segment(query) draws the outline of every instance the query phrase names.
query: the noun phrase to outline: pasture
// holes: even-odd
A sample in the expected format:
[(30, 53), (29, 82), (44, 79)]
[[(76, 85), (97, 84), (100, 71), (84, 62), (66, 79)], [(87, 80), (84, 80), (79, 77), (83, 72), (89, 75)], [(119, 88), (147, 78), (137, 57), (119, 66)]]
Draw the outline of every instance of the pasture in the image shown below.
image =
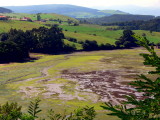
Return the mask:
[[(68, 37), (76, 38), (78, 41), (93, 40), (97, 41), (98, 44), (105, 43), (107, 43), (114, 44), (114, 43), (119, 37), (123, 35), (123, 30), (109, 30), (109, 28), (114, 28), (117, 26), (102, 26), (94, 25), (84, 24), (80, 24), (80, 26), (72, 26), (64, 25), (60, 25), (61, 28), (63, 28), (65, 36)], [(142, 34), (146, 34), (146, 38), (152, 42), (156, 43), (160, 42), (159, 36), (160, 38), (160, 32), (154, 32), (150, 33), (149, 31), (141, 30), (133, 30), (134, 33), (140, 36), (142, 36)]]
[[(70, 19), (74, 21), (78, 21), (76, 19), (66, 16), (53, 13), (41, 13), (40, 15), (42, 20), (43, 19), (47, 19), (47, 20), (51, 19), (55, 19), (55, 20), (59, 19), (63, 21), (68, 21), (66, 20)], [(18, 19), (25, 17), (29, 17), (33, 20), (37, 20), (37, 15), (35, 14), (19, 13), (1, 13), (1, 15), (9, 16), (15, 18), (20, 18)]]
[(0, 21), (0, 33), (4, 32), (8, 32), (11, 28), (16, 29), (26, 30), (30, 30), (34, 28), (39, 28), (40, 26), (44, 26), (43, 25), (36, 23), (24, 21)]

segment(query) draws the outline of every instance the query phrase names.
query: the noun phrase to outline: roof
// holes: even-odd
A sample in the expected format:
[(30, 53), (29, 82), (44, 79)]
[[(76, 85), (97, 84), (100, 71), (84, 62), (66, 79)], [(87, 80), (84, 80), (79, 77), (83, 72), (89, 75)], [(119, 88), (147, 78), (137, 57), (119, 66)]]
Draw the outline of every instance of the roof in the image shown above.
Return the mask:
[(28, 17), (27, 17), (23, 17), (23, 19), (32, 19)]
[(0, 18), (6, 18), (8, 16), (4, 16), (0, 15)]

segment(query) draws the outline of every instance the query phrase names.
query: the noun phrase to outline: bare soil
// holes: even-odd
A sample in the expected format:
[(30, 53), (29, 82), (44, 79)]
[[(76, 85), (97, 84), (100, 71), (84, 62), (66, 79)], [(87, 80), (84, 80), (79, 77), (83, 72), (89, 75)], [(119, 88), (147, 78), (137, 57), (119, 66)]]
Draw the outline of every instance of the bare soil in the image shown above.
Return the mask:
[[(62, 78), (68, 79), (70, 80), (77, 81), (79, 85), (78, 85), (76, 89), (79, 91), (87, 92), (91, 92), (95, 93), (100, 96), (99, 97), (98, 101), (107, 102), (111, 102), (114, 104), (118, 104), (123, 101), (125, 101), (125, 95), (134, 95), (138, 97), (136, 98), (140, 98), (141, 94), (140, 94), (133, 88), (134, 87), (127, 84), (130, 82), (130, 81), (124, 78), (126, 77), (127, 79), (128, 77), (135, 78), (136, 76), (136, 72), (134, 71), (124, 70), (126, 71), (113, 70), (95, 71), (83, 73), (75, 73), (65, 70), (61, 73), (63, 73)], [(125, 72), (125, 76), (124, 74), (121, 74)], [(94, 98), (95, 97), (91, 98), (94, 99)]]

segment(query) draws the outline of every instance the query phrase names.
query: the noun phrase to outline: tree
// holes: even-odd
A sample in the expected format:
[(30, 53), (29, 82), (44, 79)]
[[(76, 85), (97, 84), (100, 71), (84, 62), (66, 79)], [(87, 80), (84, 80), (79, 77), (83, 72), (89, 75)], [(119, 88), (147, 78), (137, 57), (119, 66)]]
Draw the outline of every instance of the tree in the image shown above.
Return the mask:
[(68, 19), (67, 23), (68, 21), (68, 25), (70, 25), (74, 22), (72, 21), (74, 20)]
[(22, 113), (21, 110), (21, 106), (17, 106), (19, 105), (16, 103), (9, 103), (7, 102), (6, 104), (2, 105), (0, 105), (0, 120), (18, 120), (18, 117), (19, 119)]
[(84, 45), (82, 45), (84, 50), (89, 51), (94, 50), (98, 50), (98, 45), (96, 41), (91, 41), (87, 40), (82, 44)]
[[(117, 116), (123, 120), (160, 120), (160, 75), (160, 57), (158, 57), (155, 51), (153, 46), (149, 46), (150, 43), (149, 42), (145, 37), (143, 38), (135, 36), (137, 37), (135, 38), (139, 40), (138, 43), (145, 48), (150, 53), (144, 53), (140, 54), (144, 59), (144, 65), (151, 65), (149, 66), (155, 67), (155, 71), (149, 71), (148, 74), (154, 76), (155, 79), (151, 79), (145, 75), (143, 74), (139, 75), (136, 81), (129, 83), (134, 86), (135, 86), (137, 91), (143, 94), (142, 98), (141, 99), (137, 99), (136, 96), (132, 96), (130, 95), (126, 96), (127, 100), (126, 102), (122, 103), (122, 105), (113, 105), (109, 102), (110, 103), (105, 103), (105, 105), (100, 106), (106, 110), (109, 110), (113, 112), (108, 114), (108, 115)], [(129, 105), (133, 105), (129, 107), (128, 108)]]
[(27, 57), (27, 60), (30, 56), (29, 55), (30, 52), (37, 52), (51, 54), (58, 54), (64, 52), (71, 52), (75, 50), (75, 46), (73, 46), (65, 45), (64, 40), (63, 42), (64, 36), (63, 32), (62, 34), (62, 29), (55, 25), (50, 28), (43, 27), (37, 28), (33, 28), (32, 30), (22, 31), (23, 30), (9, 29), (11, 30), (7, 33), (4, 33), (0, 34), (0, 62), (4, 62), (19, 61), (26, 60)]
[(23, 60), (23, 52), (19, 46), (15, 43), (11, 41), (2, 41), (4, 42), (0, 42), (0, 62), (6, 62), (15, 61), (19, 61)]
[(129, 30), (125, 30), (124, 29), (123, 34), (118, 40), (118, 41), (115, 42), (116, 46), (121, 48), (125, 48), (136, 47), (138, 46), (136, 42), (138, 41), (132, 36), (135, 34), (133, 31)]
[(58, 26), (54, 26), (50, 28), (49, 29), (44, 27), (41, 27), (37, 29), (36, 28), (32, 29), (31, 33), (32, 32), (37, 38), (36, 38), (38, 42), (35, 49), (34, 48), (34, 52), (49, 53), (53, 54), (56, 53), (61, 53), (59, 52), (63, 51), (63, 47), (64, 43), (62, 39), (64, 38), (64, 34), (62, 33), (62, 29), (57, 27)]
[(38, 13), (37, 16), (37, 21), (40, 21), (41, 19), (40, 13)]

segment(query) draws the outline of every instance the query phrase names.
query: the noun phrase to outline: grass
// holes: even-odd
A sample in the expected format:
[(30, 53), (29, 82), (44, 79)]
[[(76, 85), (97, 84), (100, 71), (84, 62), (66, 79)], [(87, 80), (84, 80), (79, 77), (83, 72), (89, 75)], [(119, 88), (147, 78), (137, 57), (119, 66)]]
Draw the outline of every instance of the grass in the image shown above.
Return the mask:
[(24, 21), (0, 21), (0, 33), (4, 32), (8, 32), (11, 28), (16, 29), (26, 30), (30, 30), (34, 28), (40, 28), (38, 27), (43, 26), (37, 23), (30, 22)]
[(74, 42), (69, 41), (65, 39), (64, 38), (64, 43), (67, 44), (69, 44), (71, 46), (75, 46), (77, 50), (82, 50), (82, 45)]
[(154, 32), (150, 33), (149, 31), (139, 30), (135, 30), (137, 31), (133, 31), (138, 35), (140, 35), (141, 36), (144, 32), (146, 34), (146, 38), (152, 42), (157, 43), (159, 43), (160, 41), (160, 32)]
[[(92, 102), (88, 96), (81, 93), (77, 94), (81, 97), (83, 97), (89, 101), (83, 101), (76, 99), (70, 100), (66, 100), (58, 99), (57, 96), (52, 96), (52, 98), (47, 98), (42, 94), (47, 92), (45, 84), (65, 84), (61, 88), (65, 93), (73, 95), (78, 91), (73, 91), (76, 89), (77, 83), (67, 79), (61, 78), (62, 74), (62, 71), (67, 70), (73, 73), (78, 72), (82, 73), (94, 71), (111, 70), (121, 70), (124, 75), (123, 70), (131, 70), (136, 71), (136, 74), (145, 73), (151, 68), (143, 65), (143, 60), (138, 54), (145, 51), (142, 49), (129, 49), (124, 50), (103, 51), (85, 52), (79, 52), (70, 54), (62, 55), (52, 55), (36, 54), (32, 54), (33, 57), (38, 58), (37, 60), (27, 62), (23, 63), (12, 63), (0, 65), (0, 85), (0, 90), (0, 105), (6, 101), (15, 101), (19, 103), (24, 106), (24, 110), (26, 110), (26, 106), (28, 106), (30, 100), (36, 96), (42, 99), (41, 107), (43, 108), (45, 113), (49, 107), (53, 107), (56, 111), (62, 113), (66, 108), (69, 112), (78, 107), (76, 106), (82, 107), (86, 105), (91, 106), (95, 106), (95, 109), (98, 111), (97, 120), (119, 120), (115, 117), (107, 116), (100, 106), (103, 102), (98, 102), (96, 103)], [(65, 36), (75, 38), (79, 41), (92, 40), (97, 40), (98, 44), (105, 43), (109, 43), (114, 44), (115, 40), (122, 35), (122, 30), (113, 31), (107, 30), (106, 31), (107, 27), (95, 25), (84, 25), (76, 26), (60, 25), (64, 30), (66, 29), (69, 31), (64, 31)], [(38, 28), (41, 24), (29, 22), (19, 21), (7, 21), (9, 22), (0, 21), (0, 32), (7, 32), (11, 28), (15, 28), (19, 29), (26, 30), (34, 28)], [(141, 35), (145, 33), (148, 39), (152, 40), (154, 43), (159, 42), (160, 33), (156, 32), (151, 33), (147, 31), (140, 30), (138, 31), (134, 31), (136, 34)], [(28, 87), (32, 87), (32, 94), (27, 96), (26, 97), (25, 92), (18, 92), (22, 88), (26, 88)], [(82, 47), (80, 44), (71, 42), (67, 40), (64, 40), (65, 44), (74, 45), (80, 50)], [(50, 75), (46, 75), (41, 72), (45, 70)], [(44, 14), (44, 18), (48, 18), (48, 14)], [(123, 78), (129, 80), (133, 80), (133, 78)], [(26, 80), (30, 78), (34, 79)], [(158, 49), (158, 53), (160, 53)]]
[(101, 36), (97, 36), (96, 34), (96, 36), (92, 34), (78, 33), (66, 31), (64, 31), (65, 36), (68, 37), (77, 39), (77, 41), (83, 41), (88, 40), (93, 41), (93, 40), (97, 41), (97, 42), (99, 45), (103, 43), (103, 44), (108, 43), (114, 44), (115, 40), (111, 38), (112, 39)]
[(37, 61), (35, 62), (33, 61), (25, 63), (13, 63), (6, 65), (8, 66), (4, 65), (0, 66), (1, 71), (0, 73), (2, 74), (0, 78), (0, 80), (4, 82), (11, 81), (16, 81), (26, 79), (32, 77), (42, 76), (41, 75), (41, 74), (40, 70), (45, 66), (49, 66), (53, 64), (55, 59), (56, 62), (56, 59), (60, 59), (62, 58), (61, 54), (60, 56), (48, 56), (44, 55), (38, 56), (40, 55), (34, 57), (39, 57), (44, 59), (35, 60)]
[[(46, 92), (46, 87), (43, 85), (52, 84), (64, 84), (61, 89), (68, 94), (75, 95), (75, 88), (77, 85), (77, 81), (74, 82), (67, 79), (61, 78), (62, 72), (63, 70), (67, 70), (71, 72), (80, 72), (80, 73), (93, 71), (110, 70), (122, 70), (126, 69), (129, 70), (133, 70), (137, 72), (137, 74), (148, 71), (149, 67), (144, 67), (142, 61), (143, 63), (143, 59), (137, 53), (146, 52), (142, 49), (132, 49), (128, 50), (123, 50), (103, 51), (85, 52), (81, 52), (64, 55), (52, 55), (34, 54), (31, 55), (40, 59), (24, 63), (12, 63), (8, 64), (0, 65), (0, 82), (4, 85), (0, 85), (0, 98), (1, 96), (0, 102), (1, 104), (7, 101), (16, 101), (24, 106), (28, 105), (31, 98), (29, 97), (34, 97), (38, 91), (38, 95), (42, 100), (41, 107), (43, 108), (45, 113), (48, 107), (51, 108), (53, 107), (56, 111), (62, 113), (64, 109), (70, 110), (68, 112), (78, 107), (76, 106), (82, 107), (86, 105), (95, 106), (95, 109), (98, 111), (97, 120), (119, 120), (115, 117), (111, 117), (103, 114), (105, 113), (100, 106), (102, 102), (95, 103), (89, 100), (89, 97), (89, 96), (79, 92), (78, 95), (88, 100), (89, 101), (82, 101), (77, 99), (69, 100), (62, 100), (57, 98), (57, 96), (52, 96), (52, 98), (45, 98), (43, 94)], [(21, 89), (19, 88), (32, 87), (32, 95), (25, 97), (25, 93), (16, 93)], [(41, 72), (41, 71), (45, 69), (48, 71), (49, 75), (50, 76), (42, 76)], [(29, 78), (34, 78), (27, 81), (21, 81)], [(51, 81), (41, 82), (39, 81), (46, 80), (50, 80)], [(41, 75), (42, 77), (37, 77)], [(160, 53), (158, 49), (158, 53)], [(123, 78), (128, 79), (129, 78)]]
[[(74, 21), (78, 21), (76, 19), (66, 16), (53, 13), (41, 13), (40, 15), (42, 20), (43, 19), (48, 19), (46, 20), (51, 19), (57, 19), (55, 20), (59, 19), (63, 21), (68, 21), (66, 20), (70, 19)], [(33, 20), (37, 20), (37, 18), (36, 14), (32, 14), (22, 13), (1, 13), (1, 15), (9, 16), (12, 17), (21, 18), (25, 17), (29, 17)]]
[[(121, 36), (122, 36), (123, 32), (123, 30), (108, 30), (108, 28), (115, 28), (118, 26), (104, 26), (94, 25), (84, 24), (80, 24), (80, 26), (72, 26), (64, 25), (60, 25), (61, 28), (63, 28), (65, 36), (68, 37), (76, 38), (79, 41), (92, 40), (90, 41), (95, 40), (99, 43), (97, 44), (106, 43), (114, 44), (115, 41)], [(156, 43), (160, 42), (159, 38), (160, 36), (159, 32), (155, 32), (151, 33), (149, 31), (141, 30), (134, 30), (134, 31), (136, 34), (141, 36), (144, 32), (146, 35), (147, 39), (155, 43)]]
[[(63, 28), (64, 33), (66, 37), (75, 38), (79, 41), (83, 41), (88, 40), (92, 41), (95, 40), (99, 45), (103, 43), (104, 44), (109, 43), (114, 45), (115, 41), (121, 36), (123, 31), (121, 30), (109, 30), (108, 31), (108, 26), (91, 25), (87, 24), (80, 24), (80, 26), (70, 26), (66, 24), (66, 22), (60, 25), (61, 28)], [(35, 22), (17, 21), (0, 21), (0, 33), (9, 31), (12, 28), (20, 29), (25, 30), (30, 30), (33, 28), (37, 28), (41, 26), (44, 26), (44, 24), (54, 24), (57, 22), (53, 21), (48, 21), (45, 23), (39, 22)], [(159, 32), (155, 32), (151, 33), (148, 31), (140, 30), (136, 30), (134, 31), (137, 35), (141, 35), (140, 36), (144, 33), (146, 34), (147, 39), (148, 39), (153, 42), (156, 43), (160, 42), (159, 38), (160, 36)], [(49, 18), (53, 18), (58, 19), (60, 18), (67, 21), (68, 17), (56, 15), (57, 14), (43, 14), (41, 15), (43, 19)], [(72, 45), (74, 44), (79, 51), (82, 47), (80, 44), (70, 42), (65, 40), (65, 43), (68, 44)], [(26, 14), (33, 17), (36, 15), (28, 14)], [(109, 26), (109, 27), (114, 28), (116, 28), (116, 26)], [(27, 15), (25, 14), (20, 14), (21, 15)], [(19, 14), (14, 14), (18, 16)]]

